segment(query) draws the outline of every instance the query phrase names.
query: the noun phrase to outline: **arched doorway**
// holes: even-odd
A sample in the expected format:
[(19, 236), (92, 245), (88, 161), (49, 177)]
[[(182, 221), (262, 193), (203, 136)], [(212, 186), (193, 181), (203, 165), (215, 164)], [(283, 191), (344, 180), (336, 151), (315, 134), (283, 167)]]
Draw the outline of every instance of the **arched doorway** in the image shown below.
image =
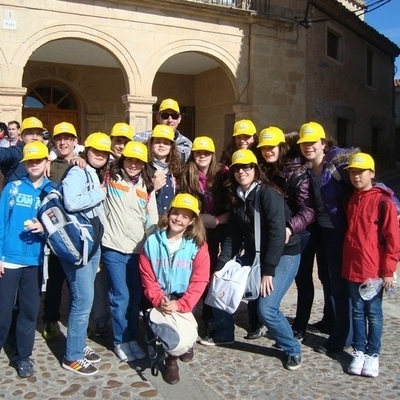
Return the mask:
[(63, 84), (55, 81), (46, 81), (35, 85), (34, 87), (28, 89), (27, 93), (23, 101), (23, 109), (22, 114), (23, 118), (34, 116), (41, 120), (48, 131), (52, 135), (53, 127), (58, 123), (64, 121), (72, 123), (75, 127), (79, 137), (80, 127), (80, 115), (79, 106), (76, 97), (70, 89)]

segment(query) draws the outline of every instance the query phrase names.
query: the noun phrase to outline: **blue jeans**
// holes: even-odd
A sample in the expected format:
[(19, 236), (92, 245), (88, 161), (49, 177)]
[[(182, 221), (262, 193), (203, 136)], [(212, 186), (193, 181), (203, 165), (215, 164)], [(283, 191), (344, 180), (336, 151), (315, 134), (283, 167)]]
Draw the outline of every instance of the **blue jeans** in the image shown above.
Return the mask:
[(367, 301), (362, 299), (359, 293), (359, 289), (360, 283), (348, 282), (351, 299), (352, 309), (353, 337), (353, 341), (352, 345), (354, 349), (361, 351), (370, 356), (380, 353), (381, 345), (381, 341), (383, 330), (383, 322), (382, 301), (383, 289), (373, 298)]
[(142, 295), (142, 287), (138, 261), (138, 254), (124, 254), (108, 248), (103, 248), (102, 256), (107, 275), (109, 286), (109, 296), (115, 345), (137, 339), (139, 328), (139, 321), (140, 303)]
[(70, 291), (70, 306), (67, 329), (67, 334), (65, 358), (69, 361), (79, 360), (84, 358), (83, 350), (86, 346), (87, 330), (90, 312), (92, 307), (94, 295), (94, 283), (100, 260), (100, 256), (101, 252), (99, 248), (95, 254), (85, 266), (77, 266), (66, 263), (61, 258), (61, 263), (69, 285)]
[(16, 319), (16, 329), (15, 333), (16, 339), (16, 352), (12, 359), (13, 363), (28, 359), (32, 354), (34, 344), (36, 323), (40, 305), (40, 298), (42, 271), (40, 267), (22, 267), (24, 268), (13, 269), (5, 268), (5, 272), (0, 281), (0, 350), (4, 345), (11, 325), (14, 302), (17, 294), (17, 299), (18, 311)]
[(283, 255), (275, 271), (275, 275), (273, 278), (274, 291), (265, 297), (259, 297), (258, 302), (258, 311), (261, 322), (267, 327), (269, 332), (283, 351), (289, 356), (294, 356), (301, 355), (301, 345), (294, 337), (292, 329), (288, 321), (284, 315), (279, 309), (281, 301), (293, 282), (298, 270), (300, 259), (300, 255)]

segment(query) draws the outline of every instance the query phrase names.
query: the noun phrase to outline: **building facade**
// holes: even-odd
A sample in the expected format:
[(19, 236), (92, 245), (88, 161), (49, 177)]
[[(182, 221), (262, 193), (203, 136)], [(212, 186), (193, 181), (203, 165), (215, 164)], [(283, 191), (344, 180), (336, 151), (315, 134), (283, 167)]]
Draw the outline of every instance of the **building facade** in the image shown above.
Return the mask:
[(94, 131), (110, 132), (114, 122), (127, 121), (138, 132), (152, 128), (154, 112), (162, 99), (168, 97), (178, 100), (183, 116), (180, 131), (187, 136), (208, 135), (214, 138), (219, 153), (230, 138), (234, 121), (241, 118), (251, 118), (259, 130), (270, 125), (280, 126), (285, 132), (295, 130), (307, 120), (317, 120), (344, 145), (357, 145), (387, 160), (393, 151), (394, 129), (393, 61), (400, 49), (363, 22), (358, 14), (365, 2), (349, 0), (258, 0), (254, 1), (222, 0), (125, 0), (121, 1), (37, 0), (32, 4), (23, 0), (0, 1), (0, 14), (3, 18), (0, 46), (0, 120), (7, 121), (33, 115), (38, 116), (49, 129), (62, 120), (68, 120), (77, 127), (81, 140)]

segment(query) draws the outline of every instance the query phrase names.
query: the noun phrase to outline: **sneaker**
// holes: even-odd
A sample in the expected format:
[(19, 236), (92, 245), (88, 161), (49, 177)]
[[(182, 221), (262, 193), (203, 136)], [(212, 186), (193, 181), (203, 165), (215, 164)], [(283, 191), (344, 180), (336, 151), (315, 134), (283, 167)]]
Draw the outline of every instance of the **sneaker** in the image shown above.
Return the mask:
[(293, 371), (296, 370), (301, 367), (301, 355), (297, 355), (293, 356), (288, 356), (287, 363), (286, 361), (285, 367), (289, 370)]
[(305, 341), (306, 332), (304, 331), (299, 331), (293, 330), (293, 334), (295, 339), (297, 339), (300, 343), (304, 343)]
[(360, 351), (354, 350), (352, 353), (353, 359), (348, 368), (348, 373), (354, 375), (361, 375), (362, 370), (364, 365), (365, 359), (364, 353)]
[(115, 353), (121, 361), (126, 362), (130, 362), (135, 360), (135, 356), (134, 356), (130, 347), (129, 343), (121, 343), (117, 345), (115, 345), (114, 350)]
[(58, 337), (59, 332), (58, 325), (57, 323), (51, 322), (46, 322), (44, 328), (43, 332), (43, 336), (45, 340), (53, 340)]
[(377, 377), (379, 374), (379, 355), (377, 354), (373, 354), (372, 356), (366, 355), (365, 356), (364, 364), (361, 373), (361, 375), (371, 377)]
[(24, 378), (28, 378), (34, 375), (34, 373), (33, 362), (30, 360), (22, 360), (18, 362), (17, 361), (16, 369), (19, 377)]
[(201, 344), (207, 346), (212, 346), (225, 345), (229, 345), (234, 343), (234, 340), (230, 341), (215, 341), (213, 337), (209, 336), (207, 336), (205, 337), (198, 342)]
[(86, 346), (83, 351), (85, 359), (92, 363), (96, 363), (101, 361), (101, 357), (94, 352), (89, 346)]
[(140, 360), (146, 358), (146, 354), (142, 348), (140, 346), (136, 340), (135, 340), (128, 342), (131, 352), (136, 360)]
[(255, 329), (250, 331), (244, 338), (250, 340), (256, 339), (260, 338), (264, 336), (266, 332), (266, 326), (265, 328), (262, 324), (261, 326), (259, 326)]
[(96, 374), (98, 371), (88, 360), (84, 359), (77, 360), (73, 361), (69, 361), (64, 358), (62, 364), (63, 368), (80, 375), (89, 376)]

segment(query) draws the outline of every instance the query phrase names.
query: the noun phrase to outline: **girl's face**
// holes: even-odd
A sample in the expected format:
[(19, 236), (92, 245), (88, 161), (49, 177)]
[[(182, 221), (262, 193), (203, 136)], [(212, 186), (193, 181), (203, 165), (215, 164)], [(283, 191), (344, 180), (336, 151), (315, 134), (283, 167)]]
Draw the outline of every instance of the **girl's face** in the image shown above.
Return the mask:
[(111, 144), (111, 148), (117, 158), (119, 158), (120, 157), (125, 146), (130, 140), (129, 139), (125, 137), (116, 136), (112, 138)]
[(193, 154), (193, 158), (195, 163), (197, 167), (201, 172), (205, 173), (207, 172), (212, 160), (212, 157), (213, 153), (208, 151), (200, 150), (202, 151), (194, 151)]
[(362, 191), (368, 190), (372, 188), (373, 184), (372, 185), (372, 180), (375, 176), (375, 172), (371, 170), (368, 170), (356, 168), (349, 168), (348, 170), (351, 183), (357, 190)]
[(125, 158), (123, 162), (123, 169), (130, 179), (131, 179), (140, 174), (144, 166), (144, 162), (136, 158)]
[(312, 162), (313, 163), (323, 162), (322, 161), (324, 156), (324, 152), (325, 144), (323, 144), (321, 140), (316, 141), (318, 142), (306, 142), (300, 143), (300, 149), (302, 154), (307, 160)]
[(244, 191), (248, 190), (252, 183), (254, 182), (255, 178), (255, 169), (253, 164), (247, 164), (245, 165), (241, 164), (237, 164), (232, 167), (234, 176), (235, 179), (242, 188)]
[(278, 161), (279, 157), (279, 146), (263, 146), (261, 149), (261, 153), (264, 159), (267, 163), (274, 163)]
[(90, 147), (87, 153), (87, 157), (89, 165), (96, 169), (102, 168), (107, 162), (109, 157), (109, 153), (105, 151), (101, 151)]
[(168, 221), (169, 232), (169, 236), (182, 236), (188, 226), (194, 223), (194, 213), (190, 210), (183, 208), (172, 208), (169, 214)]
[(47, 166), (49, 162), (47, 158), (43, 158), (45, 159), (31, 160), (25, 161), (25, 165), (28, 173), (31, 180), (36, 181), (34, 180), (39, 179), (44, 176)]
[(241, 149), (250, 149), (252, 145), (254, 142), (254, 135), (247, 135), (241, 134), (234, 137), (236, 147), (238, 150)]
[(170, 140), (162, 138), (153, 138), (151, 144), (151, 152), (155, 158), (161, 161), (165, 161), (171, 150), (172, 144)]

